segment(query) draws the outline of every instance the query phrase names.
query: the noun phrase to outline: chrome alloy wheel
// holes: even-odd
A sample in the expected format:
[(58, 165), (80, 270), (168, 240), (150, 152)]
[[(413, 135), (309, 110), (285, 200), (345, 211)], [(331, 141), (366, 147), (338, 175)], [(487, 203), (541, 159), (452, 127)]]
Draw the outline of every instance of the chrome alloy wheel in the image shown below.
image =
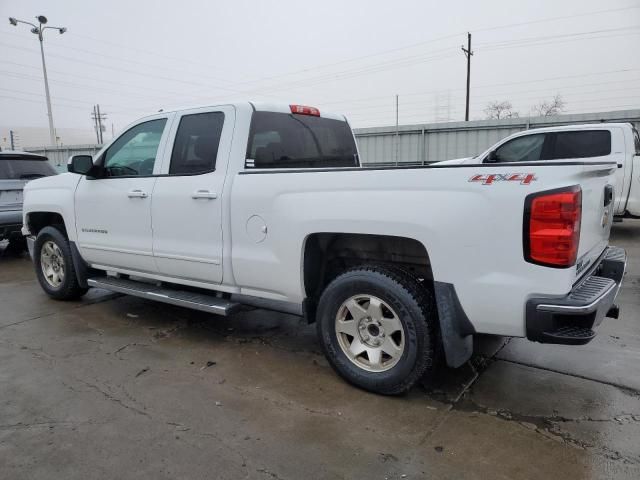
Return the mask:
[(57, 244), (50, 240), (45, 242), (42, 246), (40, 254), (40, 262), (43, 275), (48, 284), (54, 288), (58, 288), (64, 280), (65, 270), (63, 254)]
[(371, 372), (382, 372), (393, 368), (401, 358), (405, 348), (405, 333), (401, 322), (397, 315), (390, 306), (379, 298), (364, 294), (353, 296), (345, 301), (338, 310), (335, 322), (335, 328), (339, 345), (348, 359), (358, 367)]

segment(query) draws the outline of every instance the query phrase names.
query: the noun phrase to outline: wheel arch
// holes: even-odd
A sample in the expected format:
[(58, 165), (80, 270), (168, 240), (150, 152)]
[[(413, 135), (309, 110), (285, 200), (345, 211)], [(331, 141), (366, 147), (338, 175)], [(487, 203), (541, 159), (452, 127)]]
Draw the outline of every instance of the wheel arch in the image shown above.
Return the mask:
[(377, 264), (396, 265), (429, 283), (433, 283), (433, 274), (427, 248), (419, 241), (414, 238), (376, 234), (344, 233), (340, 232), (318, 232), (307, 235), (303, 243), (302, 264), (303, 288), (306, 298), (317, 298), (327, 284), (341, 272), (356, 265)]
[(32, 211), (25, 213), (25, 226), (31, 235), (37, 236), (40, 231), (45, 227), (49, 226), (62, 227), (59, 228), (66, 238), (69, 238), (69, 228), (63, 216), (60, 212), (52, 211)]
[(308, 235), (305, 239), (302, 256), (303, 287), (305, 298), (304, 313), (310, 323), (315, 321), (315, 312), (317, 300), (324, 289), (334, 278), (344, 271), (357, 265), (374, 264), (391, 265), (403, 269), (419, 280), (427, 288), (433, 291), (437, 309), (439, 327), (447, 364), (451, 367), (459, 367), (469, 359), (473, 351), (473, 335), (476, 331), (460, 303), (454, 284), (436, 281), (427, 247), (415, 238), (383, 235), (328, 232), (319, 232)]
[(33, 211), (25, 213), (25, 225), (30, 234), (36, 237), (41, 230), (46, 227), (52, 227), (57, 228), (60, 232), (68, 241), (78, 283), (81, 288), (88, 288), (87, 280), (91, 273), (94, 273), (90, 267), (84, 260), (81, 255), (75, 241), (74, 229), (68, 229), (68, 225), (61, 213), (53, 211)]

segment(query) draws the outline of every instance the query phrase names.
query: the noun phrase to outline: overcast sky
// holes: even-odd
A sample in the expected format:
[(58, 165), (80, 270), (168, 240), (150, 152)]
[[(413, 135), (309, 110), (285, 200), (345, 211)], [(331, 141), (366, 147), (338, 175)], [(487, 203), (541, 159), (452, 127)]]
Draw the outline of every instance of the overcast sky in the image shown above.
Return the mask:
[(6, 127), (47, 127), (47, 121), (38, 40), (25, 25), (10, 26), (8, 16), (30, 21), (40, 14), (48, 16), (50, 25), (69, 28), (63, 36), (50, 29), (45, 32), (45, 48), (56, 128), (84, 129), (92, 139), (91, 108), (97, 102), (108, 115), (109, 136), (112, 122), (116, 131), (142, 115), (164, 108), (205, 104), (227, 100), (268, 100), (307, 104), (347, 114), (355, 127), (395, 124), (395, 94), (399, 95), (400, 124), (464, 119), (465, 58), (460, 49), (469, 30), (473, 36), (471, 119), (481, 118), (488, 101), (509, 99), (520, 114), (528, 116), (531, 106), (560, 92), (567, 104), (567, 113), (640, 108), (640, 0), (434, 1), (364, 1), (326, 0), (319, 2), (293, 0), (271, 1), (246, 0), (208, 1), (111, 0), (103, 2), (80, 0), (1, 0), (0, 7), (0, 125)]

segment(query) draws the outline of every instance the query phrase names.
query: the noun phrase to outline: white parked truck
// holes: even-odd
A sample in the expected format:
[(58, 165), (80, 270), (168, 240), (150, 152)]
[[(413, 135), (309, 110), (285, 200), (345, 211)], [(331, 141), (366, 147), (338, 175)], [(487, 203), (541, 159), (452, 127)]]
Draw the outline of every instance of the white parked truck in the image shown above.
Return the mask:
[(481, 154), (471, 158), (455, 159), (437, 163), (447, 165), (465, 165), (489, 163), (502, 163), (548, 161), (557, 162), (579, 159), (595, 163), (606, 162), (615, 162), (618, 169), (615, 176), (614, 199), (613, 213), (616, 219), (629, 218), (640, 218), (640, 135), (631, 123), (598, 123), (596, 124), (580, 124), (534, 129), (516, 133), (501, 140)]
[(415, 167), (361, 167), (353, 135), (345, 117), (305, 106), (261, 104), (248, 102), (158, 113), (134, 123), (95, 156), (72, 156), (67, 174), (29, 182), (25, 190), (23, 233), (27, 236), (39, 283), (50, 297), (65, 300), (78, 298), (93, 286), (223, 315), (248, 307), (266, 308), (302, 316), (317, 323), (320, 342), (334, 370), (355, 385), (382, 394), (398, 394), (432, 374), (441, 360), (456, 368), (471, 357), (473, 336), (479, 333), (521, 337), (545, 343), (584, 344), (595, 336), (593, 329), (607, 316), (617, 316), (615, 300), (627, 260), (624, 250), (608, 246), (612, 215), (612, 191), (617, 164), (609, 159), (597, 162), (569, 158), (560, 163), (527, 162)]

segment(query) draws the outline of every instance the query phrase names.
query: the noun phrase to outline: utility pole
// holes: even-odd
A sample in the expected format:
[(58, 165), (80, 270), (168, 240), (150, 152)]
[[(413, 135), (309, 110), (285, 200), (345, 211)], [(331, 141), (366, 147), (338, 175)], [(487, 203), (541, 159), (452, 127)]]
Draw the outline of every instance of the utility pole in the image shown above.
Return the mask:
[(99, 130), (98, 123), (98, 117), (97, 113), (96, 106), (95, 104), (93, 107), (93, 112), (91, 116), (91, 117), (94, 122), (94, 129), (96, 133), (96, 144), (100, 144)]
[(10, 144), (11, 150), (15, 150), (14, 133), (14, 131), (12, 130), (10, 130)]
[(106, 114), (100, 112), (100, 105), (94, 105), (93, 110), (91, 117), (94, 121), (94, 126), (96, 133), (97, 144), (103, 144), (103, 132), (107, 128), (102, 124), (103, 120), (106, 120), (107, 116)]
[(99, 104), (95, 107), (97, 107), (97, 112), (99, 128), (100, 138), (100, 144), (103, 144), (103, 131), (104, 127), (102, 123), (102, 119), (106, 119), (106, 115), (100, 113), (100, 108)]
[(40, 46), (42, 66), (44, 78), (46, 101), (49, 127), (50, 139), (51, 146), (57, 145), (56, 137), (53, 120), (50, 95), (45, 60), (43, 45), (43, 38), (44, 30), (49, 29), (53, 29), (58, 30), (61, 35), (67, 31), (66, 27), (60, 27), (44, 26), (48, 21), (46, 17), (40, 14), (39, 16), (35, 17), (39, 22), (38, 26), (30, 22), (28, 22), (11, 17), (9, 19), (10, 25), (17, 26), (20, 22), (31, 26), (31, 33), (38, 35)]
[(466, 93), (466, 100), (465, 117), (465, 121), (469, 121), (469, 111), (470, 89), (470, 82), (471, 60), (471, 56), (473, 55), (473, 51), (471, 49), (471, 35), (472, 34), (468, 33), (468, 42), (466, 50), (463, 45), (461, 48), (466, 57), (467, 61), (467, 70)]
[(398, 132), (399, 126), (399, 95), (396, 94), (395, 99), (396, 114), (395, 133), (395, 159), (396, 167), (398, 164), (398, 160), (399, 160), (398, 156), (399, 152), (399, 130)]

